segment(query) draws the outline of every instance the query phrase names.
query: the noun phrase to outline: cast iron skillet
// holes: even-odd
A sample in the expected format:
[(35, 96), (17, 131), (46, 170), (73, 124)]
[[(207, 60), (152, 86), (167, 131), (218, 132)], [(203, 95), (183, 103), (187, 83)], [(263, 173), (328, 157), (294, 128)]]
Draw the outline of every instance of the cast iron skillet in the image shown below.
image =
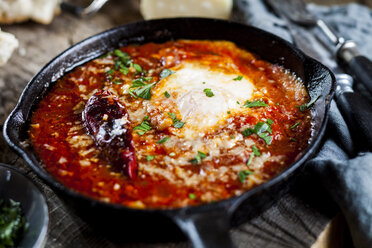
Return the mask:
[[(40, 177), (71, 205), (88, 221), (97, 227), (119, 233), (123, 239), (130, 239), (138, 233), (144, 239), (152, 234), (165, 236), (169, 240), (170, 233), (180, 232), (177, 226), (187, 235), (195, 247), (233, 247), (232, 242), (228, 233), (229, 228), (240, 224), (257, 214), (269, 205), (286, 191), (293, 180), (295, 172), (315, 153), (324, 133), (327, 121), (327, 115), (335, 84), (334, 76), (327, 68), (318, 62), (306, 56), (292, 45), (278, 37), (253, 27), (227, 21), (197, 18), (178, 18), (138, 22), (118, 27), (93, 36), (69, 48), (46, 65), (27, 85), (17, 105), (6, 121), (4, 128), (4, 136), (9, 144), (33, 169)], [(149, 209), (133, 209), (121, 205), (105, 203), (80, 194), (66, 187), (56, 180), (46, 171), (31, 146), (24, 146), (25, 142), (28, 138), (29, 120), (33, 110), (40, 100), (53, 85), (56, 80), (73, 68), (116, 48), (134, 43), (163, 42), (175, 39), (193, 39), (226, 40), (235, 42), (238, 46), (246, 49), (258, 55), (263, 59), (273, 63), (282, 65), (301, 77), (311, 97), (321, 96), (311, 109), (314, 123), (313, 133), (308, 147), (300, 155), (296, 161), (280, 174), (269, 181), (237, 197), (233, 197), (226, 200), (200, 206), (167, 210)]]

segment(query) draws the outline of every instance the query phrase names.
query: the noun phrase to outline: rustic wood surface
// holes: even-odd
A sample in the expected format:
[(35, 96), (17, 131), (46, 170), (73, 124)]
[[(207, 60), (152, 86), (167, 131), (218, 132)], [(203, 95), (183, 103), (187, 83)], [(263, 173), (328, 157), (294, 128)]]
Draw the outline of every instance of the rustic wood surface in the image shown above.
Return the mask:
[[(16, 103), (24, 87), (34, 74), (38, 71), (50, 60), (68, 47), (85, 38), (112, 27), (141, 19), (138, 9), (138, 2), (112, 0), (98, 14), (91, 18), (82, 20), (64, 13), (55, 18), (51, 24), (46, 26), (30, 22), (21, 24), (2, 26), (1, 28), (16, 35), (20, 42), (20, 47), (11, 59), (8, 64), (0, 68), (0, 125), (1, 129), (6, 118)], [(236, 247), (310, 247), (333, 217), (337, 214), (338, 210), (329, 199), (316, 189), (305, 187), (299, 184), (292, 190), (262, 214), (254, 218), (243, 225), (230, 231)], [(10, 164), (24, 171), (33, 178), (45, 193), (48, 201), (50, 220), (46, 248), (67, 247), (190, 247), (188, 241), (151, 243), (143, 241), (132, 243), (118, 244), (107, 239), (95, 231), (69, 209), (65, 205), (53, 191), (39, 180), (23, 160), (9, 149), (1, 133), (0, 138), (0, 162)], [(308, 180), (307, 185), (316, 185), (316, 181)]]

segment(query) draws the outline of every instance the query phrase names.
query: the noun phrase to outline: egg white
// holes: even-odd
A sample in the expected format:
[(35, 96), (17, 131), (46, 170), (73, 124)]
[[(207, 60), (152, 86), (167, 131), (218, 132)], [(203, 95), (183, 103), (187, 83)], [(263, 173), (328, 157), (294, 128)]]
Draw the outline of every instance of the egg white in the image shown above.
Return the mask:
[[(169, 69), (175, 72), (160, 81), (155, 89), (151, 101), (155, 105), (163, 110), (158, 112), (171, 112), (176, 114), (185, 124), (180, 132), (186, 138), (194, 138), (197, 136), (203, 136), (205, 132), (210, 130), (217, 125), (225, 121), (228, 117), (246, 110), (242, 106), (244, 102), (252, 97), (255, 87), (250, 79), (240, 73), (238, 70), (231, 72), (231, 66), (228, 71), (221, 67), (221, 64), (215, 66), (212, 64), (207, 65), (192, 61), (188, 61)], [(205, 89), (210, 89), (213, 94), (212, 98), (207, 96)], [(167, 99), (164, 94), (167, 91), (171, 96)], [(239, 76), (243, 76), (241, 80), (234, 80)]]

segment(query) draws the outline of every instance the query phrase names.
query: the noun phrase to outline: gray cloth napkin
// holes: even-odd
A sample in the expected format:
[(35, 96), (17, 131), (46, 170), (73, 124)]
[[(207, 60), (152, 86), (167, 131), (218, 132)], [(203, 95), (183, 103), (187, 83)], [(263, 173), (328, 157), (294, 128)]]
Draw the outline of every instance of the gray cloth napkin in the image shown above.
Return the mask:
[[(372, 247), (372, 153), (360, 153), (355, 157), (349, 157), (350, 150), (354, 143), (359, 141), (352, 139), (349, 133), (348, 127), (334, 102), (332, 102), (329, 117), (330, 117), (324, 144), (314, 159), (308, 161), (307, 167), (311, 175), (317, 178), (339, 206), (343, 213), (347, 221), (355, 247), (360, 248)], [(357, 44), (362, 54), (372, 59), (372, 12), (369, 8), (356, 4), (327, 7), (312, 4), (308, 6), (312, 12), (328, 22), (343, 36), (347, 38), (352, 38)], [(291, 42), (292, 39), (284, 21), (272, 14), (263, 2), (258, 0), (238, 0), (235, 2), (237, 7), (233, 17), (237, 21), (243, 22), (260, 28), (273, 33)]]

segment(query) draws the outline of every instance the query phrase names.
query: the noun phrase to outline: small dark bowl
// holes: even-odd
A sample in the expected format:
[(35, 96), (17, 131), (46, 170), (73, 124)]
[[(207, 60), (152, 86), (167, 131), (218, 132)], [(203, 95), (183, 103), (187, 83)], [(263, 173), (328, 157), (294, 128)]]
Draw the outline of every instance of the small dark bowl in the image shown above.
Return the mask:
[(6, 200), (11, 199), (20, 203), (25, 216), (26, 220), (29, 225), (17, 247), (22, 248), (37, 248), (44, 247), (45, 244), (49, 218), (48, 215), (48, 209), (45, 196), (31, 180), (31, 179), (18, 170), (8, 165), (0, 164), (0, 199)]

